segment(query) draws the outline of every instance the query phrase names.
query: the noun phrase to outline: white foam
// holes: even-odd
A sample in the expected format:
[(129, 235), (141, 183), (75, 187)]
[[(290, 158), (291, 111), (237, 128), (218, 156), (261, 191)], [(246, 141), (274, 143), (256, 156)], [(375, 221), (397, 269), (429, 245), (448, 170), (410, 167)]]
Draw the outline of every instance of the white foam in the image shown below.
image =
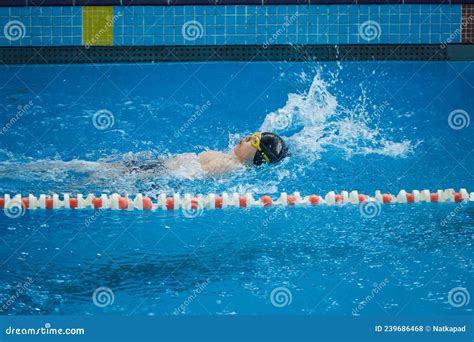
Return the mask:
[(385, 110), (390, 110), (385, 104), (370, 104), (362, 84), (360, 96), (353, 103), (352, 108), (345, 108), (339, 104), (336, 97), (330, 91), (331, 86), (337, 85), (338, 73), (332, 74), (330, 82), (323, 80), (319, 70), (314, 77), (309, 90), (301, 94), (290, 93), (286, 103), (283, 107), (267, 115), (260, 129), (264, 131), (272, 131), (286, 136), (291, 145), (292, 153), (304, 157), (310, 162), (320, 158), (322, 154), (330, 148), (337, 148), (344, 152), (347, 157), (357, 154), (378, 154), (393, 157), (404, 157), (413, 151), (413, 144), (410, 140), (396, 141), (392, 140), (379, 126), (380, 117)]

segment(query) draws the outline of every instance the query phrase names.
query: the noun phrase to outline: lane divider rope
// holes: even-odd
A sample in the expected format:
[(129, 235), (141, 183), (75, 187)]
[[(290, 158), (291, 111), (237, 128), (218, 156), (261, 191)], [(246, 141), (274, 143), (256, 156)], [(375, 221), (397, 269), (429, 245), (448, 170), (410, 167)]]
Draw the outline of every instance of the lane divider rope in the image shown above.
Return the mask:
[(20, 195), (11, 196), (7, 194), (0, 198), (0, 208), (9, 208), (14, 206), (32, 210), (37, 209), (100, 209), (131, 210), (135, 209), (142, 210), (154, 210), (161, 209), (166, 210), (189, 209), (211, 209), (231, 207), (253, 207), (286, 206), (336, 205), (349, 204), (362, 204), (366, 202), (376, 202), (386, 204), (428, 202), (474, 202), (474, 192), (468, 193), (466, 189), (460, 189), (458, 193), (452, 188), (435, 192), (413, 190), (410, 194), (403, 190), (396, 195), (376, 191), (373, 197), (353, 191), (343, 191), (337, 194), (333, 191), (329, 192), (324, 196), (315, 195), (301, 196), (299, 192), (291, 194), (281, 193), (278, 200), (266, 195), (255, 198), (251, 193), (243, 195), (237, 193), (229, 194), (224, 192), (220, 195), (212, 194), (204, 195), (200, 194), (196, 196), (175, 194), (171, 196), (160, 194), (156, 200), (138, 193), (134, 198), (117, 194), (95, 196), (90, 194), (85, 197), (81, 194), (74, 196), (67, 194), (60, 195), (56, 194), (47, 196), (43, 194), (38, 197), (31, 195), (24, 197)]

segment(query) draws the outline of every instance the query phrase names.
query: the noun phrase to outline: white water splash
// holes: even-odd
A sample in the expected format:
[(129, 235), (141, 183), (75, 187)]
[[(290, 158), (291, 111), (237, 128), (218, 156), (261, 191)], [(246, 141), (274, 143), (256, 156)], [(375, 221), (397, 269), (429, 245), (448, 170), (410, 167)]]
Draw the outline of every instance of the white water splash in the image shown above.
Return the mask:
[[(385, 134), (378, 124), (380, 117), (384, 110), (390, 110), (384, 105), (377, 107), (373, 106), (369, 112), (369, 102), (363, 88), (360, 96), (355, 102), (353, 108), (345, 108), (338, 104), (337, 98), (328, 90), (335, 82), (330, 84), (321, 78), (320, 72), (317, 72), (308, 91), (300, 94), (289, 93), (287, 103), (281, 108), (267, 115), (260, 130), (276, 132), (286, 136), (291, 146), (292, 153), (304, 158), (311, 162), (320, 158), (322, 153), (332, 148), (340, 149), (348, 157), (358, 154), (376, 154), (394, 157), (404, 157), (411, 153), (414, 147), (410, 140), (393, 141), (385, 136)], [(289, 122), (285, 127), (281, 127), (282, 122)]]
[[(0, 178), (26, 182), (25, 187), (30, 190), (32, 179), (41, 179), (44, 190), (57, 189), (68, 192), (85, 192), (89, 191), (131, 193), (142, 192), (151, 196), (161, 192), (185, 192), (196, 193), (205, 189), (210, 189), (215, 192), (226, 191), (265, 193), (276, 193), (282, 190), (281, 185), (282, 181), (287, 180), (295, 182), (310, 169), (303, 166), (337, 151), (346, 156), (375, 154), (397, 158), (404, 157), (411, 153), (417, 145), (408, 140), (395, 141), (390, 134), (394, 135), (397, 127), (382, 129), (378, 123), (385, 121), (384, 114), (394, 110), (385, 103), (375, 105), (361, 85), (359, 97), (347, 101), (346, 94), (335, 93), (334, 89), (344, 80), (338, 76), (342, 66), (334, 72), (329, 72), (329, 80), (323, 80), (319, 72), (314, 77), (308, 90), (300, 94), (290, 93), (284, 106), (266, 116), (260, 129), (282, 134), (289, 143), (292, 155), (300, 160), (296, 162), (291, 158), (285, 160), (274, 168), (251, 169), (216, 179), (187, 176), (197, 168), (188, 162), (182, 174), (179, 169), (173, 174), (157, 175), (145, 172), (131, 173), (119, 166), (124, 161), (153, 159), (159, 157), (168, 158), (174, 156), (167, 151), (159, 150), (111, 155), (94, 162), (75, 160), (65, 162), (58, 160), (46, 160), (26, 161), (8, 155), (8, 151), (1, 151), (0, 158), (19, 162), (0, 162)], [(228, 127), (228, 151), (232, 150), (239, 138), (245, 137), (245, 132), (235, 133), (233, 128)], [(312, 78), (309, 74), (301, 74), (298, 78), (303, 82)], [(350, 108), (345, 108), (340, 102), (351, 103)], [(13, 188), (18, 189), (19, 184), (8, 184)], [(199, 151), (206, 146), (196, 146)]]

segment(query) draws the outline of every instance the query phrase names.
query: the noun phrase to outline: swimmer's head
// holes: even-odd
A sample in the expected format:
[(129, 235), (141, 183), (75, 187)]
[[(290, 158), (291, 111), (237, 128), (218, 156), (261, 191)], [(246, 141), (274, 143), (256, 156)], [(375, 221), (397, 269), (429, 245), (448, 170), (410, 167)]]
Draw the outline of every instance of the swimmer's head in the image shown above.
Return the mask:
[(241, 162), (250, 164), (259, 165), (263, 163), (275, 163), (280, 161), (288, 155), (288, 150), (284, 141), (281, 137), (273, 133), (265, 132), (257, 132), (239, 141), (238, 145), (234, 148), (234, 153)]

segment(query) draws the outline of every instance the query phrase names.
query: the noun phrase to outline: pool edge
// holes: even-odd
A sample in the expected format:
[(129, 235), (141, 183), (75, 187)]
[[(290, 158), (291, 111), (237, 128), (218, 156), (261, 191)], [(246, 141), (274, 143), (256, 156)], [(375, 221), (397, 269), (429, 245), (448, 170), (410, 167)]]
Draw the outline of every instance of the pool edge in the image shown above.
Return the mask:
[(415, 44), (411, 45), (371, 44), (364, 45), (355, 44), (353, 45), (233, 45), (211, 46), (202, 45), (186, 46), (96, 46), (92, 47), (72, 46), (16, 47), (0, 47), (0, 62), (5, 65), (22, 64), (81, 64), (163, 62), (196, 62), (219, 61), (305, 61), (309, 62), (326, 61), (383, 61), (387, 60), (430, 61), (474, 61), (474, 45), (470, 44)]

